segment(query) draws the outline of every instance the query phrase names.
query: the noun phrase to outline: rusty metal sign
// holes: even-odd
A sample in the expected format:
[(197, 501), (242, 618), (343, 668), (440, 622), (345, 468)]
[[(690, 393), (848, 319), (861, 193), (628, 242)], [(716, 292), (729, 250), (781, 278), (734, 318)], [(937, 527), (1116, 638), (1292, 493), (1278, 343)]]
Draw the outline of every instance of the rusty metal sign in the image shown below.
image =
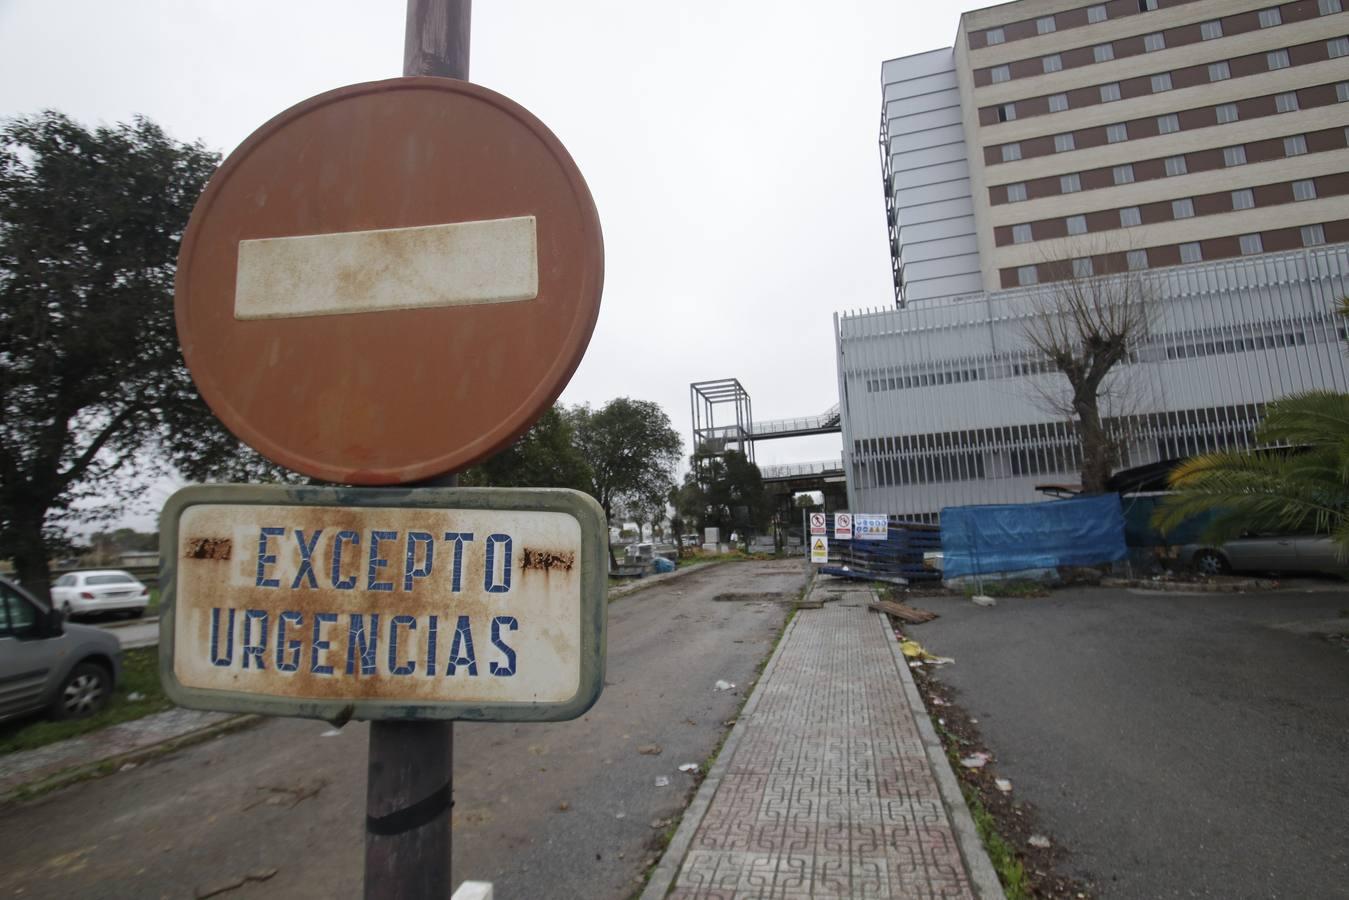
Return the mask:
[(607, 579), (603, 512), (592, 498), (569, 490), (422, 488), (414, 490), (261, 486), (206, 486), (183, 489), (167, 502), (161, 522), (160, 674), (170, 697), (181, 706), (329, 719), (432, 718), (513, 721), (570, 719), (589, 709), (602, 690)]
[(406, 77), (345, 87), (308, 99), (267, 122), (226, 158), (193, 210), (178, 262), (174, 310), (184, 357), (201, 394), (221, 421), (249, 445), (284, 466), (328, 482), (371, 485), (412, 483), (464, 468), (509, 445), (556, 400), (583, 356), (598, 317), (603, 277), (603, 246), (599, 218), (586, 183), (564, 146), (540, 121), (516, 103), (481, 86), (445, 78)]

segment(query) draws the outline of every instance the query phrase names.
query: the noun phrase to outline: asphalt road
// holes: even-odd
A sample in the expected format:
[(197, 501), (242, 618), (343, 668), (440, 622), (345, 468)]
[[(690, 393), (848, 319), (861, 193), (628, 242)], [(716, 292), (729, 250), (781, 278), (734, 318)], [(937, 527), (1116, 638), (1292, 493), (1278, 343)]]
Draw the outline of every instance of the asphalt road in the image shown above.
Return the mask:
[[(680, 764), (704, 761), (716, 747), (780, 629), (790, 605), (771, 597), (795, 598), (806, 574), (799, 560), (717, 566), (623, 597), (609, 606), (609, 650), (605, 692), (592, 711), (574, 722), (542, 725), (456, 724), (454, 879), (491, 880), (502, 897), (619, 898), (632, 894), (660, 833), (652, 824), (681, 813), (695, 786), (694, 777), (677, 771)], [(128, 771), (68, 789), (27, 806), (0, 809), (0, 897), (188, 898), (249, 875), (274, 874), (221, 894), (225, 898), (336, 898), (361, 896), (367, 727), (354, 723), (333, 736), (325, 723), (276, 719)], [(728, 602), (713, 599), (726, 593), (762, 595)], [(714, 690), (719, 678), (737, 684), (733, 691)], [(658, 756), (639, 752), (652, 743), (662, 748)]]
[(110, 623), (96, 622), (79, 623), (96, 625), (114, 634), (119, 639), (122, 649), (132, 649), (157, 645), (159, 636), (159, 625), (157, 620), (150, 622), (134, 621), (129, 623), (115, 622)]
[(1346, 898), (1349, 892), (1349, 651), (1309, 632), (1349, 625), (1349, 589), (1310, 592), (1175, 595), (1117, 590), (1063, 590), (1047, 598), (1003, 600), (988, 610), (954, 598), (919, 602), (942, 617), (910, 630), (931, 653), (955, 657), (955, 664), (937, 670), (941, 681), (958, 688), (957, 700), (976, 718), (1001, 775), (1013, 781), (1015, 793), (1039, 807), (1043, 825), (1071, 854), (1069, 870), (1097, 882), (1103, 898)]

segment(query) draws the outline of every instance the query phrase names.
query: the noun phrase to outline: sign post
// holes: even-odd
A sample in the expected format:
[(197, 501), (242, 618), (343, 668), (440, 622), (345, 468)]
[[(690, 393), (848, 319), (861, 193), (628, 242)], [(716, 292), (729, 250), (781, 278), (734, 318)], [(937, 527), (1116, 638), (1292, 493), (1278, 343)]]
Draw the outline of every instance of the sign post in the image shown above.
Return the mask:
[(604, 275), (599, 216), (584, 180), (564, 147), (538, 119), (510, 99), (468, 82), (470, 0), (408, 0), (403, 78), (342, 87), (303, 101), (264, 124), (223, 162), (195, 207), (180, 249), (174, 308), (184, 357), (201, 396), (232, 433), (275, 462), (327, 484), (367, 487), (208, 486), (183, 490), (169, 500), (162, 516), (160, 673), (170, 697), (187, 707), (370, 722), (364, 895), (369, 898), (447, 898), (451, 888), (452, 721), (557, 721), (580, 716), (597, 698), (603, 686), (607, 529), (594, 499), (565, 490), (457, 489), (453, 474), (509, 446), (554, 403), (585, 353), (598, 313)]

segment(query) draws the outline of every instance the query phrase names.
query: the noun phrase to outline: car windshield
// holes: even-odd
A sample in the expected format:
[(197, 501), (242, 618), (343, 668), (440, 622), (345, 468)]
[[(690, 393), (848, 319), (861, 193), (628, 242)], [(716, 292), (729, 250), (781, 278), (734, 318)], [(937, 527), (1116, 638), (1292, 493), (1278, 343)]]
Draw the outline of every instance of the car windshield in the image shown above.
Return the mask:
[(129, 575), (117, 574), (106, 574), (104, 575), (92, 575), (86, 577), (85, 582), (88, 585), (131, 584), (135, 582)]

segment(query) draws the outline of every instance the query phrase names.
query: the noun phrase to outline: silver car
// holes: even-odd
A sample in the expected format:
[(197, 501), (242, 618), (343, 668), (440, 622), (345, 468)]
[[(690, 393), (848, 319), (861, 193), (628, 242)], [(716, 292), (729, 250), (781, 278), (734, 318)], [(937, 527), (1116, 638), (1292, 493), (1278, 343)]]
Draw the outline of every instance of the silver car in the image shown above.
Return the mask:
[(121, 653), (118, 638), (103, 629), (66, 623), (62, 613), (41, 603), (16, 584), (0, 576), (0, 720), (45, 710), (57, 719), (85, 718), (104, 708), (121, 677)]
[(1181, 546), (1177, 561), (1203, 575), (1218, 575), (1233, 572), (1314, 572), (1349, 577), (1349, 561), (1340, 558), (1337, 546), (1328, 536), (1261, 534), (1250, 534), (1217, 546), (1196, 544)]

